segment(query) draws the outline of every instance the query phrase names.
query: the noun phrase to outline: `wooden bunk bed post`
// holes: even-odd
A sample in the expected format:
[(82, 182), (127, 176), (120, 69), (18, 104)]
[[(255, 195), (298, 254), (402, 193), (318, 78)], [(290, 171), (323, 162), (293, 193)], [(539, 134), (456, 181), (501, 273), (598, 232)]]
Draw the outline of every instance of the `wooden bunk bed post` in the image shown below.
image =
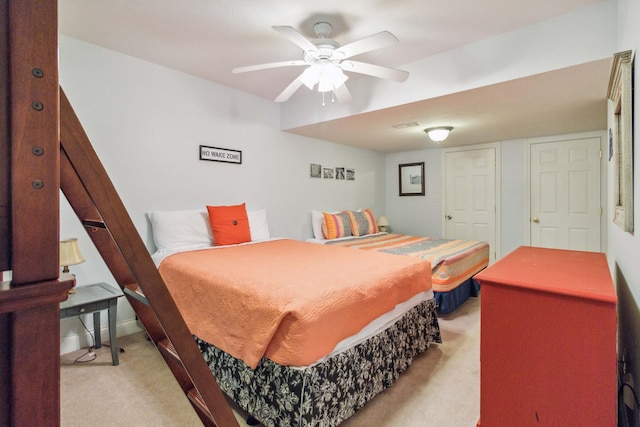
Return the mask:
[(8, 0), (0, 2), (0, 94), (3, 107), (0, 112), (0, 268), (12, 271), (12, 282), (2, 282), (0, 289), (0, 425), (60, 425), (59, 379), (60, 375), (60, 349), (59, 303), (65, 299), (72, 284), (71, 276), (59, 277), (59, 173), (59, 143), (58, 130), (59, 110), (57, 54), (57, 1)]

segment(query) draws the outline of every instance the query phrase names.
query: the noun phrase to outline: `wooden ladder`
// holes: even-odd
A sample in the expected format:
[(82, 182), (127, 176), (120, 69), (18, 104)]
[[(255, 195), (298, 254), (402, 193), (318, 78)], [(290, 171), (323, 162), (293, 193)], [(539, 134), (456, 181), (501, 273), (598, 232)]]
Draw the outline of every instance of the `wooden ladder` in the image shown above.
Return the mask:
[(239, 426), (225, 397), (208, 367), (141, 238), (62, 89), (60, 90), (60, 187), (119, 285), (122, 289), (150, 338), (157, 348), (198, 415), (205, 426)]

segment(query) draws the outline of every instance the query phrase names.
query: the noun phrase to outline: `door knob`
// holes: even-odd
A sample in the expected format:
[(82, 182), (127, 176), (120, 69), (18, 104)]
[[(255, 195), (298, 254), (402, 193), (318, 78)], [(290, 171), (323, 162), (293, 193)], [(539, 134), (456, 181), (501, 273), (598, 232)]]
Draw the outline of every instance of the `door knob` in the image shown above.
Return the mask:
[(531, 220), (535, 223), (539, 223), (539, 219), (536, 217)]
[(449, 220), (453, 219), (452, 218), (452, 216), (450, 215), (446, 215), (446, 219)]

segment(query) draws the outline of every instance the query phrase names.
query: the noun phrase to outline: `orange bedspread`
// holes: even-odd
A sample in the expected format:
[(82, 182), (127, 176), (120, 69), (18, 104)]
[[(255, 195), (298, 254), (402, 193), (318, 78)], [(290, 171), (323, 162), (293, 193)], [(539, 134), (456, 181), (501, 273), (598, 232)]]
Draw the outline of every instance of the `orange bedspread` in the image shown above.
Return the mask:
[(417, 294), (431, 288), (430, 263), (414, 258), (325, 246), (292, 240), (275, 240), (253, 244), (185, 252), (172, 255), (162, 261), (159, 270), (193, 334), (223, 350), (255, 369), (263, 355), (281, 365), (306, 366), (331, 352), (338, 342), (358, 332), (372, 320)]

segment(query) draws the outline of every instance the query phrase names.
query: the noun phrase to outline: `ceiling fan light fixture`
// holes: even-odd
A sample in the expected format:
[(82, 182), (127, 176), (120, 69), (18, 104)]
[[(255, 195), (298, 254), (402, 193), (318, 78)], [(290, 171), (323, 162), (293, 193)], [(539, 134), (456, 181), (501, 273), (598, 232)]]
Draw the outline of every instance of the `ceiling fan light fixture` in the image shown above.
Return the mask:
[(425, 129), (424, 130), (428, 135), (431, 140), (435, 142), (442, 142), (447, 138), (453, 127), (449, 126), (440, 126)]
[(348, 78), (337, 64), (315, 64), (305, 69), (300, 79), (304, 85), (312, 91), (317, 83), (318, 86), (318, 92), (327, 92), (332, 91), (344, 84)]
[(313, 90), (314, 86), (320, 81), (320, 77), (322, 73), (321, 66), (317, 65), (313, 65), (306, 68), (302, 74), (301, 79), (302, 83), (306, 86), (311, 90)]
[(312, 41), (291, 26), (272, 26), (273, 29), (302, 49), (303, 55), (302, 59), (268, 63), (234, 68), (232, 73), (241, 73), (281, 67), (307, 66), (276, 98), (275, 102), (285, 102), (303, 85), (313, 91), (317, 84), (317, 90), (322, 93), (331, 92), (340, 103), (349, 103), (352, 98), (345, 84), (348, 77), (343, 71), (375, 77), (400, 82), (404, 82), (409, 76), (408, 72), (388, 67), (357, 61), (343, 61), (349, 58), (371, 51), (388, 47), (398, 42), (397, 38), (388, 31), (382, 31), (359, 40), (343, 45), (334, 40), (328, 38), (332, 28), (331, 24), (327, 22), (317, 22), (314, 28), (317, 38)]
[(333, 64), (329, 64), (324, 66), (323, 71), (321, 72), (318, 84), (318, 92), (325, 92), (332, 91), (340, 86), (345, 83), (348, 78), (343, 72), (341, 68), (337, 65)]

